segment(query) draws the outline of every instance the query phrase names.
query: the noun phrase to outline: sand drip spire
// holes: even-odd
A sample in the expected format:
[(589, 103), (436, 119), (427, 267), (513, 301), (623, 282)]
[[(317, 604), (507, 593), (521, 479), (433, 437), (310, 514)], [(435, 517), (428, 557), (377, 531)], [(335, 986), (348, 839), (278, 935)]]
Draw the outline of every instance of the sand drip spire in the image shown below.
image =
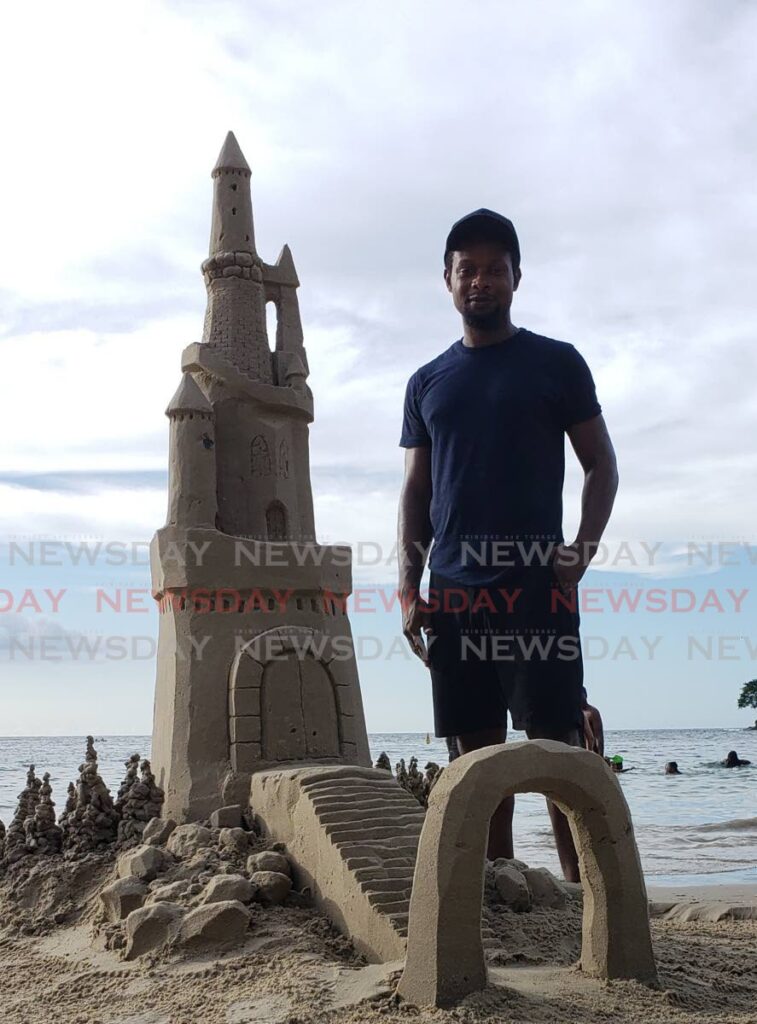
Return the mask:
[(64, 848), (68, 856), (74, 857), (103, 848), (116, 839), (118, 816), (108, 789), (98, 772), (97, 756), (92, 737), (88, 735), (85, 761), (80, 766), (74, 808), (69, 811), (68, 807), (72, 803), (70, 786), (66, 812), (61, 819)]
[(62, 830), (56, 822), (55, 805), (51, 797), (50, 774), (45, 772), (39, 792), (39, 799), (36, 805), (34, 815), (27, 818), (25, 824), (25, 843), (27, 851), (31, 853), (51, 854), (60, 852), (62, 845)]
[(33, 819), (42, 785), (42, 781), (35, 776), (35, 765), (30, 765), (27, 774), (26, 786), (19, 795), (17, 807), (12, 821), (8, 829), (5, 845), (5, 858), (8, 863), (14, 863), (26, 855), (26, 822)]
[(138, 778), (140, 757), (139, 753), (133, 753), (124, 764), (126, 770), (126, 774), (120, 786), (115, 804), (116, 811), (122, 817), (124, 804), (129, 791)]
[(142, 760), (140, 767), (140, 778), (135, 778), (124, 797), (121, 811), (122, 819), (118, 827), (118, 839), (123, 842), (140, 841), (145, 827), (150, 820), (160, 816), (165, 797), (162, 789), (157, 785), (148, 760)]

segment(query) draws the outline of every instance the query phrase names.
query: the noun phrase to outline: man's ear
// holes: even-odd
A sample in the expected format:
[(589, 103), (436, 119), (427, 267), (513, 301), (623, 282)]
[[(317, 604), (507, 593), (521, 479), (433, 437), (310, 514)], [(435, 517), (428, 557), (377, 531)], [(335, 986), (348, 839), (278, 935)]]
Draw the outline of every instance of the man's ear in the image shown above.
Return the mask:
[(514, 272), (513, 277), (514, 282), (513, 287), (513, 291), (516, 291), (518, 287), (521, 280), (522, 274), (519, 266)]
[(444, 280), (448, 291), (450, 292), (452, 291), (451, 284), (451, 276), (450, 271), (445, 265), (444, 274)]

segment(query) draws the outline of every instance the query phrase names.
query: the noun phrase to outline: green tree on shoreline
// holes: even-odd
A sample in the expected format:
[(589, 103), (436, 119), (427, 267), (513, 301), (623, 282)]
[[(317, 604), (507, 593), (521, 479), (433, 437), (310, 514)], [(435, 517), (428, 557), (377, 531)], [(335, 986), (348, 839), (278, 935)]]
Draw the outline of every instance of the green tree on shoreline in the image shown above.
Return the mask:
[(757, 708), (757, 678), (744, 684), (740, 695), (738, 699), (738, 708)]

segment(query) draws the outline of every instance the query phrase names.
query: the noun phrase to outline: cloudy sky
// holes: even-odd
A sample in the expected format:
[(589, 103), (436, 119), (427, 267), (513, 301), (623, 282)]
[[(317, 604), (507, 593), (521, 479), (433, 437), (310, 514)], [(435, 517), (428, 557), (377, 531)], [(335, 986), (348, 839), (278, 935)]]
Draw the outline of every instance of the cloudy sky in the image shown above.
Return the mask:
[[(734, 702), (740, 683), (757, 675), (753, 554), (757, 560), (757, 422), (754, 273), (757, 252), (755, 7), (741, 2), (509, 3), (375, 3), (81, 3), (18, 5), (5, 17), (0, 46), (4, 158), (0, 167), (0, 334), (5, 374), (5, 443), (0, 451), (0, 531), (4, 540), (0, 586), (0, 637), (98, 632), (145, 637), (142, 655), (104, 662), (1, 661), (0, 733), (149, 731), (154, 667), (147, 644), (157, 625), (152, 611), (102, 624), (91, 607), (97, 585), (149, 587), (139, 555), (123, 566), (32, 566), (9, 557), (9, 541), (112, 539), (139, 546), (165, 519), (167, 423), (162, 413), (178, 382), (180, 350), (200, 335), (205, 294), (198, 268), (208, 249), (212, 166), (227, 129), (233, 128), (252, 167), (257, 249), (270, 263), (288, 241), (297, 266), (316, 410), (311, 456), (319, 539), (391, 548), (402, 457), (397, 444), (406, 377), (457, 338), (460, 328), (441, 279), (442, 242), (451, 222), (472, 208), (490, 206), (512, 217), (521, 237), (524, 277), (513, 312), (515, 323), (575, 343), (591, 365), (620, 463), (622, 486), (607, 540), (635, 545), (637, 564), (607, 565), (587, 576), (587, 586), (749, 591), (737, 608), (657, 615), (651, 624), (621, 612), (592, 630), (607, 643), (661, 634), (671, 649), (646, 662), (607, 656), (587, 665), (589, 685), (613, 726), (747, 724)], [(360, 662), (370, 730), (427, 730), (431, 721), (427, 682), (420, 664), (365, 655)], [(686, 544), (749, 542), (732, 567), (688, 563)], [(738, 656), (691, 660), (688, 636), (737, 637)], [(392, 641), (397, 615), (377, 611), (374, 619), (353, 614), (355, 633)], [(66, 590), (57, 610), (18, 608), (26, 588)], [(354, 569), (360, 585), (392, 584), (393, 568), (366, 557)], [(576, 526), (580, 478), (572, 467), (566, 487), (566, 534)], [(644, 564), (640, 541), (663, 544), (655, 565)], [(81, 720), (78, 702), (87, 700), (94, 722)]]

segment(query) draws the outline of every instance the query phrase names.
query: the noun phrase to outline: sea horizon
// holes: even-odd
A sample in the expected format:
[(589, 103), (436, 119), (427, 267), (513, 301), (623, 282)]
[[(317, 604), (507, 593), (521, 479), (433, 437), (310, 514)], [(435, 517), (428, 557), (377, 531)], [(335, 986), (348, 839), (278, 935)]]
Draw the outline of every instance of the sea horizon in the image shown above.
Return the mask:
[[(731, 725), (733, 726), (691, 726), (639, 727), (619, 729), (606, 729), (607, 733), (620, 732), (626, 733), (693, 732), (748, 732), (757, 731), (757, 726)], [(8, 733), (0, 734), (0, 739), (73, 738), (85, 737), (96, 734), (86, 732), (78, 733)], [(368, 731), (368, 737), (385, 735), (408, 736), (428, 736), (435, 737), (433, 733), (421, 730)], [(113, 738), (140, 738), (151, 735), (151, 732), (117, 733), (102, 732), (97, 734), (104, 739)], [(513, 730), (509, 730), (508, 735), (521, 735)]]
[[(757, 730), (740, 726), (731, 728), (655, 729), (606, 730), (606, 754), (621, 754), (629, 771), (617, 777), (630, 808), (642, 863), (648, 882), (655, 885), (698, 885), (757, 883), (757, 818), (753, 799), (757, 774)], [(37, 776), (50, 772), (53, 797), (59, 814), (65, 803), (67, 783), (75, 780), (85, 753), (85, 735), (0, 736), (0, 819), (9, 824), (30, 763), (34, 764)], [(540, 794), (522, 794), (517, 797), (514, 827), (516, 856), (533, 866), (543, 866), (560, 874), (544, 800)], [(446, 743), (428, 732), (369, 732), (372, 761), (385, 751), (392, 765), (415, 756), (422, 771), (430, 760), (444, 766), (447, 762)], [(118, 790), (125, 772), (124, 763), (133, 752), (149, 758), (152, 740), (150, 734), (94, 734), (100, 773), (113, 794)], [(753, 763), (747, 768), (730, 770), (721, 766), (722, 759), (733, 749)], [(674, 777), (663, 774), (666, 761), (677, 760), (682, 774)], [(524, 734), (512, 733), (510, 742), (525, 739)]]

